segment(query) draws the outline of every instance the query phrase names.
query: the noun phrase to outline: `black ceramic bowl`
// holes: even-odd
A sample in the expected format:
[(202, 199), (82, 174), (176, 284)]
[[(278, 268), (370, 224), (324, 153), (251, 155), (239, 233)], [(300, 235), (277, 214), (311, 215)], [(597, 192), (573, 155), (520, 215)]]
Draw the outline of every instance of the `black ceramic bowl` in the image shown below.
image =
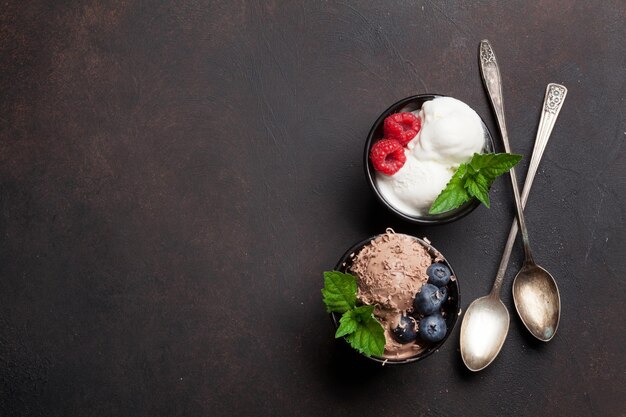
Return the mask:
[[(412, 216), (402, 212), (396, 208), (384, 198), (377, 186), (375, 178), (376, 172), (369, 158), (370, 150), (374, 143), (383, 138), (383, 126), (385, 118), (392, 114), (402, 112), (409, 112), (420, 110), (424, 102), (429, 101), (437, 97), (443, 97), (445, 96), (434, 94), (424, 94), (407, 97), (395, 103), (382, 113), (375, 122), (369, 133), (365, 144), (364, 163), (366, 178), (370, 186), (377, 198), (385, 207), (398, 216), (406, 220), (415, 224), (428, 225), (435, 225), (448, 223), (459, 219), (465, 216), (475, 209), (481, 203), (474, 198), (456, 209), (436, 215)], [(481, 117), (481, 120), (485, 133), (485, 144), (483, 148), (483, 153), (494, 152), (495, 148), (491, 134)]]
[[(442, 307), (442, 311), (445, 317), (447, 332), (445, 336), (441, 341), (431, 344), (423, 351), (412, 357), (404, 359), (388, 359), (381, 357), (372, 356), (367, 358), (383, 364), (405, 364), (415, 362), (423, 359), (435, 352), (443, 345), (452, 332), (460, 314), (460, 289), (457, 276), (454, 271), (451, 265), (441, 253), (429, 243), (424, 240), (413, 236), (407, 235), (418, 242), (427, 249), (428, 252), (433, 258), (438, 255), (442, 258), (442, 263), (448, 267), (455, 278), (449, 282), (447, 286), (448, 298), (444, 303)], [(381, 235), (377, 235), (369, 238), (354, 245), (343, 255), (335, 266), (335, 270), (348, 273), (355, 255), (364, 247)], [(331, 317), (335, 326), (338, 327), (339, 323), (340, 315), (331, 312)]]

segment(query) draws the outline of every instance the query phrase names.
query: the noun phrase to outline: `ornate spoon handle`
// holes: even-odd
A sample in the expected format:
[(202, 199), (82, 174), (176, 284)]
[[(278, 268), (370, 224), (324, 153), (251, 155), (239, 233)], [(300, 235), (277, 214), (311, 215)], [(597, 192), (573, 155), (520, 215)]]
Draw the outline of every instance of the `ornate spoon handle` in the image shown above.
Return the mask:
[(531, 186), (535, 176), (542, 156), (567, 93), (567, 89), (565, 86), (553, 83), (549, 83), (547, 87), (540, 121), (535, 142), (532, 158), (529, 167), (521, 197), (522, 202), (522, 206), (525, 206)]
[[(501, 78), (498, 64), (494, 52), (488, 40), (482, 40), (480, 44), (480, 50), (479, 50), (481, 74), (484, 86), (490, 98), (492, 105), (498, 124), (506, 152), (511, 153), (505, 121)], [(523, 213), (519, 190), (515, 170), (512, 168), (509, 172), (514, 195), (517, 214), (517, 219), (521, 229), (526, 262), (533, 262), (526, 225)], [(499, 294), (506, 267), (508, 264), (510, 253), (513, 243), (508, 240), (491, 293), (494, 297)], [(505, 256), (508, 252), (509, 256)]]

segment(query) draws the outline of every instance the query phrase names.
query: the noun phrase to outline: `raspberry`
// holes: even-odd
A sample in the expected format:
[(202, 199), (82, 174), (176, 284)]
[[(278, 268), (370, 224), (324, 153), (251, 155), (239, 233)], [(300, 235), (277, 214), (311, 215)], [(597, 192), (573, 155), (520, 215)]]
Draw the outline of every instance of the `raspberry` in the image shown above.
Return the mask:
[(406, 161), (406, 156), (404, 152), (404, 148), (398, 140), (384, 138), (373, 145), (370, 152), (370, 158), (375, 169), (380, 172), (387, 175), (393, 175), (403, 166)]
[(408, 112), (401, 112), (403, 113), (398, 113), (388, 116), (384, 121), (384, 133), (385, 137), (398, 140), (402, 146), (406, 146), (417, 134), (421, 128), (421, 120), (412, 113)]

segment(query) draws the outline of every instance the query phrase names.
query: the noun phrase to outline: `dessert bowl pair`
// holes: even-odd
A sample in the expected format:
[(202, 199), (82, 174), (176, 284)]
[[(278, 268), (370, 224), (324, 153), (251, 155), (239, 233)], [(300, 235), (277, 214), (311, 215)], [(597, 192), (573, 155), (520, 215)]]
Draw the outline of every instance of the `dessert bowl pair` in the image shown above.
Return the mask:
[[(390, 131), (389, 118), (401, 124), (404, 120), (400, 114), (408, 114), (408, 118), (418, 124), (407, 128), (416, 130), (410, 132), (413, 140), (403, 140), (402, 129), (397, 137), (404, 147), (401, 152), (411, 153), (416, 146), (422, 146), (427, 149), (428, 145), (419, 143), (425, 135), (417, 136), (422, 124), (439, 118), (427, 113), (423, 104), (445, 96), (433, 94), (424, 94), (407, 97), (393, 104), (378, 117), (367, 136), (364, 153), (364, 165), (367, 182), (380, 203), (395, 215), (411, 223), (418, 225), (437, 225), (452, 222), (462, 218), (472, 212), (480, 203), (477, 199), (473, 198), (456, 208), (439, 214), (430, 214), (426, 211), (410, 214), (395, 204), (381, 189), (381, 175), (385, 174), (373, 160), (376, 153), (371, 150), (376, 144), (385, 140)], [(433, 354), (444, 344), (453, 330), (460, 314), (460, 293), (459, 280), (447, 259), (427, 240), (407, 235), (401, 235), (412, 240), (425, 249), (432, 261), (447, 267), (453, 277), (441, 290), (445, 292), (446, 297), (437, 313), (445, 322), (445, 335), (434, 341), (419, 341), (419, 334), (415, 342), (418, 346), (410, 356), (395, 357), (386, 347), (383, 356), (364, 355), (373, 361), (385, 364), (404, 364), (419, 361)], [(382, 235), (376, 235), (357, 243), (342, 255), (334, 269), (344, 273), (353, 273), (354, 262), (359, 258), (359, 254), (378, 240)], [(475, 132), (479, 132), (480, 137), (474, 135), (475, 153), (494, 153), (493, 139), (483, 120), (463, 103), (473, 115)], [(415, 323), (418, 333), (422, 331), (420, 324), (426, 318), (409, 307), (408, 311)], [(336, 327), (340, 326), (340, 314), (331, 313), (331, 317)], [(405, 162), (401, 161), (400, 168), (395, 167), (395, 171), (399, 172)], [(389, 343), (389, 331), (386, 331), (386, 339)], [(377, 303), (376, 310), (381, 309), (381, 304)], [(356, 274), (357, 281), (363, 278)], [(406, 159), (404, 154), (399, 157)], [(448, 172), (448, 178), (453, 174)], [(398, 259), (389, 261), (395, 263)], [(408, 268), (402, 265), (401, 269)], [(445, 125), (441, 129), (446, 130)], [(403, 271), (409, 274), (413, 272)]]

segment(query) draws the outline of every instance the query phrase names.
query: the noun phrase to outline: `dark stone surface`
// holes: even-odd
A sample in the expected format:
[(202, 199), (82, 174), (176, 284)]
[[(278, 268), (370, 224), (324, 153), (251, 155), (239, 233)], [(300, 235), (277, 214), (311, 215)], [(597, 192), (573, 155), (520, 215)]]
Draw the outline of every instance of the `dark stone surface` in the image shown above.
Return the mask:
[[(626, 412), (624, 346), (626, 342), (624, 280), (626, 275), (624, 67), (626, 5), (622, 1), (446, 2), (259, 2), (149, 1), (117, 2), (93, 1), (2, 2), (0, 30), (0, 416), (378, 416), (382, 415), (623, 416)], [(492, 210), (480, 208), (460, 222), (423, 229), (401, 222), (376, 205), (366, 184), (361, 163), (362, 146), (372, 121), (391, 103), (410, 94), (432, 92), (458, 97), (473, 106), (494, 130), (494, 120), (479, 78), (476, 47), (482, 38), (490, 39), (500, 60), (512, 148), (527, 155), (531, 150), (546, 83), (561, 82), (570, 89), (529, 200), (527, 215), (537, 260), (556, 276), (564, 306), (558, 335), (547, 345), (532, 341), (515, 315), (502, 353), (490, 367), (476, 375), (464, 370), (458, 351), (458, 329), (438, 353), (421, 363), (395, 368), (375, 368), (332, 338), (333, 330), (320, 302), (321, 271), (330, 268), (348, 246), (391, 225), (398, 231), (428, 237), (442, 250), (460, 275), (463, 306), (489, 290), (513, 213), (509, 185), (502, 179), (494, 184)], [(512, 313), (511, 278), (522, 257), (517, 247), (502, 296)]]

